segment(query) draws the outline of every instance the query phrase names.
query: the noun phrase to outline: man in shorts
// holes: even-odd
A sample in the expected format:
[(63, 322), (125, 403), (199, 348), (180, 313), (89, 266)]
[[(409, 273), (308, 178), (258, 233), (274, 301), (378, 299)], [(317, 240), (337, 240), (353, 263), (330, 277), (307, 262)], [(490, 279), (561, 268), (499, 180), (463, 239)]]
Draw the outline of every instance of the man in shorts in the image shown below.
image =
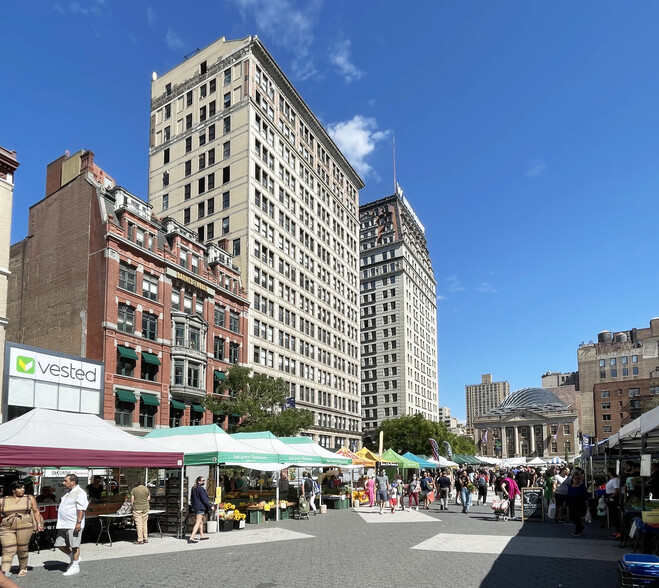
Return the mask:
[(88, 506), (88, 498), (86, 493), (78, 484), (78, 479), (76, 475), (70, 474), (64, 478), (63, 484), (68, 491), (62, 497), (58, 510), (57, 528), (57, 536), (54, 545), (70, 557), (70, 565), (63, 575), (70, 576), (79, 573), (80, 547), (85, 518), (85, 513)]
[(381, 469), (378, 476), (376, 478), (376, 500), (379, 504), (379, 511), (382, 515), (385, 504), (388, 500), (389, 480), (384, 469)]

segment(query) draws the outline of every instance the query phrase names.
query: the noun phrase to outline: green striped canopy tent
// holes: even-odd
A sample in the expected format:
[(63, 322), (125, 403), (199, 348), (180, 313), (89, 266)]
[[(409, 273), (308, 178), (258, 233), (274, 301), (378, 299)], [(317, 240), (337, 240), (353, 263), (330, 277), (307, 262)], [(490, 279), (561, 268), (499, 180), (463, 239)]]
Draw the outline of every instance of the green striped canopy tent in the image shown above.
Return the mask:
[(400, 455), (391, 448), (382, 453), (382, 460), (389, 462), (395, 463), (399, 468), (404, 469), (420, 469), (419, 463)]
[(286, 444), (291, 446), (298, 450), (317, 457), (322, 465), (327, 466), (352, 466), (352, 458), (340, 456), (322, 447), (316, 443), (310, 437), (302, 436), (298, 437), (279, 437), (279, 440)]
[(258, 449), (244, 443), (228, 434), (216, 424), (199, 426), (186, 426), (155, 430), (146, 435), (146, 439), (164, 447), (183, 452), (185, 465), (199, 465), (222, 464), (250, 466), (256, 469), (261, 469), (268, 471), (269, 464), (276, 464), (280, 462), (278, 453)]
[(314, 467), (321, 467), (324, 465), (317, 455), (302, 451), (298, 447), (284, 443), (269, 431), (253, 432), (235, 433), (229, 436), (249, 446), (256, 451), (269, 453), (278, 455), (278, 462), (292, 465)]

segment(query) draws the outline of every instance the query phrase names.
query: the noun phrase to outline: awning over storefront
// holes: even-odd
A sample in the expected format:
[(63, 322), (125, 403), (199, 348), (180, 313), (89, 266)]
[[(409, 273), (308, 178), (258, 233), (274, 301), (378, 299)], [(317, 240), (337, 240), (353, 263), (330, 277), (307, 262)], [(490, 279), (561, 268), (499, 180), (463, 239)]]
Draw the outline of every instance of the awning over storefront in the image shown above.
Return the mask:
[(214, 374), (218, 381), (225, 381), (226, 379), (226, 374), (220, 371), (216, 370), (214, 370)]
[(173, 408), (179, 410), (183, 410), (187, 409), (185, 403), (176, 400), (172, 398), (171, 400), (170, 398), (170, 402)]
[(116, 395), (119, 401), (132, 403), (136, 403), (136, 396), (132, 391), (123, 389), (115, 389)]
[(204, 407), (198, 404), (192, 404), (191, 407), (194, 412), (202, 413), (206, 412), (205, 411)]
[(145, 362), (154, 365), (161, 365), (161, 363), (157, 355), (147, 352), (142, 351), (142, 357)]
[(138, 360), (138, 356), (134, 349), (122, 346), (117, 346), (117, 350), (119, 354), (122, 358), (128, 359), (136, 361)]
[(148, 406), (159, 406), (160, 402), (157, 396), (150, 394), (142, 393), (141, 395), (141, 399), (144, 404)]

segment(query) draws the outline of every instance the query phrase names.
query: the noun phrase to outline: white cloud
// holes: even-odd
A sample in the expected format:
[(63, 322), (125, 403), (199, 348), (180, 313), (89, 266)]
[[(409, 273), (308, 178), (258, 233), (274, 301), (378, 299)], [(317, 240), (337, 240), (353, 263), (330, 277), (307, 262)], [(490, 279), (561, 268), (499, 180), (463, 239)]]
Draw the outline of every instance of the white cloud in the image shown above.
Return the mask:
[(366, 158), (374, 151), (376, 144), (389, 136), (390, 131), (377, 131), (377, 124), (375, 119), (356, 115), (351, 119), (347, 121), (329, 124), (327, 128), (329, 134), (357, 172), (363, 179), (374, 172), (373, 168), (366, 162)]
[(165, 37), (165, 41), (168, 47), (173, 51), (177, 51), (183, 49), (185, 45), (183, 41), (175, 31), (169, 26), (167, 33)]
[(497, 292), (496, 288), (491, 284), (487, 282), (482, 282), (482, 283), (474, 289), (478, 292), (485, 293), (492, 293), (492, 294)]
[(527, 171), (524, 173), (528, 177), (534, 177), (544, 172), (546, 165), (542, 160), (537, 160), (529, 162)]
[(445, 296), (441, 295), (437, 295), (436, 297), (436, 301), (438, 302), (442, 301), (446, 299)]
[(447, 277), (444, 281), (446, 285), (448, 292), (456, 292), (466, 290), (462, 283), (458, 277), (456, 273)]
[(358, 80), (365, 74), (355, 66), (350, 60), (350, 49), (351, 41), (346, 39), (336, 43), (329, 54), (330, 61), (338, 70), (340, 74), (344, 76), (346, 83), (349, 83), (354, 80)]
[(318, 23), (322, 0), (309, 0), (301, 5), (305, 8), (293, 6), (291, 0), (233, 0), (239, 11), (243, 20), (253, 19), (256, 24), (258, 34), (263, 34), (268, 37), (268, 42), (284, 48), (293, 55), (292, 67), (294, 75), (301, 79), (306, 79), (318, 74), (312, 58), (310, 49), (314, 39), (314, 29)]
[(69, 11), (74, 14), (80, 14), (86, 16), (94, 16), (99, 17), (103, 16), (103, 8), (105, 4), (105, 0), (93, 0), (90, 2), (85, 2), (84, 5), (76, 1), (69, 2)]
[(150, 6), (148, 7), (147, 8), (147, 20), (150, 27), (153, 28), (155, 27), (156, 14), (154, 9)]

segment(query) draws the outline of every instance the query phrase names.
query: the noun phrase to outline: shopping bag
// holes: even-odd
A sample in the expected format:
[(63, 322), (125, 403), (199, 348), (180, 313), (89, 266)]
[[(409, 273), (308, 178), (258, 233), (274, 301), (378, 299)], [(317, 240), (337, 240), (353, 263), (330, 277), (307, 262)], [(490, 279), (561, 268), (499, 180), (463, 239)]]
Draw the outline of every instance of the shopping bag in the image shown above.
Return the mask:
[(586, 523), (592, 523), (592, 515), (590, 509), (587, 509), (586, 512), (585, 517), (584, 519)]
[(556, 505), (554, 501), (552, 500), (549, 505), (547, 513), (547, 517), (550, 519), (555, 518), (556, 510)]

